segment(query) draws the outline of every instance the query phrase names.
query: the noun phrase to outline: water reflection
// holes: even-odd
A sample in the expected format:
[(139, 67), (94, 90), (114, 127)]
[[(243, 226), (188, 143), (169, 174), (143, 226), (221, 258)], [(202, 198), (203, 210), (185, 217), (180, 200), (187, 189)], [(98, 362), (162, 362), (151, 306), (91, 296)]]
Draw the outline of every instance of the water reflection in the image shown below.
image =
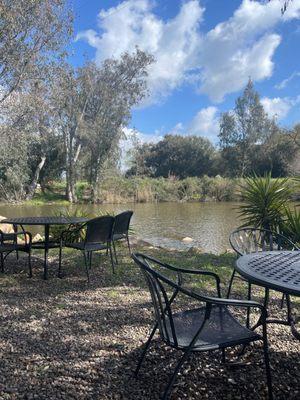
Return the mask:
[[(134, 210), (133, 223), (135, 232), (138, 237), (155, 245), (169, 248), (184, 249), (195, 245), (205, 251), (217, 253), (224, 251), (229, 248), (228, 237), (230, 232), (239, 225), (236, 207), (237, 203), (161, 203), (155, 204), (149, 203), (147, 204), (96, 205), (86, 205), (82, 207), (90, 213), (96, 215), (100, 212), (113, 211), (116, 213), (129, 209)], [(53, 205), (32, 206), (26, 205), (2, 205), (0, 207), (0, 215), (10, 217), (55, 215), (60, 210), (66, 208)], [(42, 232), (42, 229), (38, 227), (29, 227), (33, 233)], [(194, 242), (188, 243), (182, 242), (182, 239), (187, 236), (192, 238)]]

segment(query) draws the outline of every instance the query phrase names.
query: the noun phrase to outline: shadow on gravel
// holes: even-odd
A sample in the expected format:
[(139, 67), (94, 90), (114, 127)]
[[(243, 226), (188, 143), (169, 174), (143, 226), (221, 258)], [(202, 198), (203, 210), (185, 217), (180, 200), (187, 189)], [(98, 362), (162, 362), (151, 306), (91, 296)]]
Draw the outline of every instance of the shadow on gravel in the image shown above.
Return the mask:
[[(163, 346), (159, 339), (155, 339), (138, 378), (132, 376), (143, 344), (153, 323), (149, 296), (137, 269), (128, 260), (117, 267), (116, 275), (112, 275), (110, 266), (105, 257), (95, 257), (90, 284), (87, 284), (79, 253), (77, 257), (67, 257), (64, 261), (66, 277), (61, 279), (56, 278), (57, 258), (50, 258), (50, 280), (42, 281), (42, 259), (35, 256), (33, 260), (34, 278), (26, 278), (27, 270), (21, 257), (18, 264), (13, 256), (7, 262), (7, 271), (0, 279), (0, 399), (9, 400), (27, 399), (50, 400), (96, 400), (109, 399), (128, 400), (159, 399), (180, 354)], [(265, 377), (262, 360), (262, 348), (258, 343), (248, 349), (243, 359), (247, 366), (232, 369), (220, 364), (220, 353), (205, 353), (192, 357), (185, 365), (173, 391), (172, 399), (259, 399), (266, 399)], [(300, 363), (299, 356), (300, 344), (292, 337), (288, 328), (280, 326), (272, 326), (269, 330), (271, 363), (273, 370), (275, 399), (300, 399)], [(271, 301), (276, 313), (283, 315), (285, 311), (278, 308), (278, 298)]]

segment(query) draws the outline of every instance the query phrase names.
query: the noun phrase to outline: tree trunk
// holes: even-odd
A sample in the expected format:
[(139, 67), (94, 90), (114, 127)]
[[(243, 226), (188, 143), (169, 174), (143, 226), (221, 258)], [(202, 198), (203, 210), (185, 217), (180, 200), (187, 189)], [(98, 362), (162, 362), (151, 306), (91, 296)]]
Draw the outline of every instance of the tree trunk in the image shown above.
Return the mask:
[(40, 161), (36, 168), (33, 179), (27, 190), (26, 196), (26, 200), (31, 200), (35, 192), (39, 179), (40, 173), (45, 164), (46, 158), (45, 156), (42, 156)]
[(96, 168), (93, 175), (94, 175), (91, 184), (92, 182), (92, 190), (91, 197), (92, 203), (99, 203), (100, 201), (100, 174), (97, 166)]
[(68, 201), (72, 203), (76, 203), (77, 202), (77, 198), (75, 188), (75, 182), (74, 175), (73, 166), (69, 166), (69, 167), (66, 173), (66, 196)]

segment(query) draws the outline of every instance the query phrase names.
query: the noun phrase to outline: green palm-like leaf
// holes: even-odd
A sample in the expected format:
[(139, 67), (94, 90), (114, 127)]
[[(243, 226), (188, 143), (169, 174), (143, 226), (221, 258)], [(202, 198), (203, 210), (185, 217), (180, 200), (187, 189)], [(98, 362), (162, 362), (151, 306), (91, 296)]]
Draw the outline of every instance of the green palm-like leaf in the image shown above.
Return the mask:
[(291, 241), (299, 246), (300, 242), (300, 210), (295, 208), (294, 208), (293, 212), (290, 208), (286, 207), (284, 213), (284, 220), (281, 226), (281, 230), (283, 234), (284, 235), (290, 239)]
[(255, 176), (246, 178), (245, 179), (244, 183), (240, 185), (241, 193), (240, 192), (242, 203), (239, 207), (239, 214), (243, 222), (243, 226), (252, 226), (258, 228), (269, 229), (277, 231), (279, 226), (282, 222), (286, 205), (289, 200), (291, 193), (291, 191), (287, 184), (288, 178), (282, 178), (272, 179), (270, 172), (262, 177)]

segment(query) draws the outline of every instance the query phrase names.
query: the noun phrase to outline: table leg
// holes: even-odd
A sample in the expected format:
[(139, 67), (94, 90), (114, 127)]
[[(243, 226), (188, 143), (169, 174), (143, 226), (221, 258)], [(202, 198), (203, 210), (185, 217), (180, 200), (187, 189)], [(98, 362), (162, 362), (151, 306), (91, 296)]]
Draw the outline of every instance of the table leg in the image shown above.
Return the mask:
[(45, 241), (44, 258), (44, 279), (47, 280), (48, 276), (48, 259), (49, 241), (49, 230), (50, 226), (46, 224), (45, 227)]

